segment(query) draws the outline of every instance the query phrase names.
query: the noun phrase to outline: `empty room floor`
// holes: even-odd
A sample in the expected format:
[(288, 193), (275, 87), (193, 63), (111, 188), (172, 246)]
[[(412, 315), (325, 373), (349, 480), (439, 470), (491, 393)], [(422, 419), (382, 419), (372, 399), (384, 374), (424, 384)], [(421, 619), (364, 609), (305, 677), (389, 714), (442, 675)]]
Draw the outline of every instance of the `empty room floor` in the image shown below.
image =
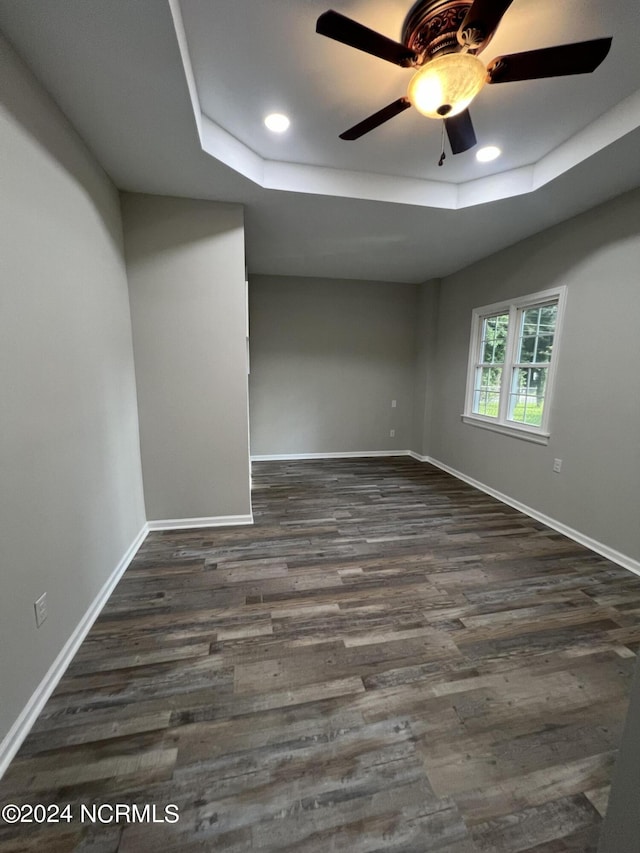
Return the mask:
[[(433, 467), (406, 458), (256, 463), (253, 467), (254, 526), (153, 533), (145, 541), (0, 784), (0, 802), (71, 805), (71, 823), (0, 826), (0, 851), (111, 853), (115, 851), (226, 851), (488, 853), (595, 851), (626, 710), (640, 632), (640, 579), (540, 524)], [(155, 806), (156, 822), (131, 820), (92, 822), (92, 806)]]

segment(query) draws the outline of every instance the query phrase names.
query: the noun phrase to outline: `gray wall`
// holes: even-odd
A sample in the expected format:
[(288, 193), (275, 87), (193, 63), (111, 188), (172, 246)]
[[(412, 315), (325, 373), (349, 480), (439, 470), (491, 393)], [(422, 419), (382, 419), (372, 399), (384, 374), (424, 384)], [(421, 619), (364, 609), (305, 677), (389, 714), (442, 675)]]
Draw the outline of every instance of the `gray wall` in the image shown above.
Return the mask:
[[(0, 741), (10, 728), (88, 608), (142, 528), (144, 517), (128, 297), (121, 243), (121, 223), (117, 194), (64, 118), (0, 36), (0, 484)], [(48, 596), (49, 618), (38, 631), (35, 626), (33, 603), (44, 591)]]
[(419, 290), (418, 310), (416, 316), (416, 340), (414, 378), (414, 402), (412, 436), (410, 449), (419, 455), (428, 455), (431, 444), (431, 433), (436, 370), (437, 346), (437, 326), (440, 286), (440, 280), (433, 280), (421, 284)]
[[(358, 452), (408, 449), (412, 439), (416, 315), (419, 295), (417, 286), (364, 281), (252, 276), (250, 280), (250, 340), (251, 362), (250, 388), (251, 450), (253, 455), (335, 452)], [(397, 408), (391, 409), (391, 400), (397, 400)], [(396, 437), (389, 437), (393, 427)]]
[[(640, 503), (640, 336), (637, 329), (640, 316), (640, 191), (634, 191), (491, 257), (443, 281), (440, 296), (437, 367), (430, 456), (635, 559), (640, 559), (640, 529), (637, 522)], [(551, 420), (549, 446), (540, 446), (462, 423), (471, 315), (472, 309), (499, 300), (542, 290), (563, 283), (569, 288)], [(563, 459), (562, 474), (552, 473), (553, 458)]]
[(215, 517), (250, 514), (250, 472), (248, 452), (246, 337), (246, 309), (243, 212), (241, 207), (187, 199), (125, 194), (122, 199), (133, 330), (145, 496), (148, 520)]

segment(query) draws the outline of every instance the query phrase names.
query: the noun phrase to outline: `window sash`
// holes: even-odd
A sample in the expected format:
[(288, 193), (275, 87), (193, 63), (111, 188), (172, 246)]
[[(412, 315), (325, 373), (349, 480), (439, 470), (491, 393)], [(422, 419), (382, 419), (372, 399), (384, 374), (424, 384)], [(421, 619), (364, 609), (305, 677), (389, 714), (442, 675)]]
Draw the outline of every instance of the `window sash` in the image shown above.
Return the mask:
[[(507, 419), (509, 423), (518, 424), (525, 424), (529, 426), (541, 427), (547, 406), (546, 393), (549, 367), (545, 365), (541, 367), (537, 366), (528, 366), (522, 367), (515, 364), (511, 373), (511, 382), (508, 394)], [(537, 423), (527, 419), (527, 412), (533, 399), (542, 403), (541, 420)], [(548, 371), (544, 383), (544, 389), (541, 394), (538, 386), (531, 386), (531, 374), (534, 370), (539, 372)], [(527, 384), (523, 388), (520, 384), (519, 375), (523, 370), (527, 373)], [(516, 417), (516, 411), (523, 396), (524, 398), (521, 420)]]

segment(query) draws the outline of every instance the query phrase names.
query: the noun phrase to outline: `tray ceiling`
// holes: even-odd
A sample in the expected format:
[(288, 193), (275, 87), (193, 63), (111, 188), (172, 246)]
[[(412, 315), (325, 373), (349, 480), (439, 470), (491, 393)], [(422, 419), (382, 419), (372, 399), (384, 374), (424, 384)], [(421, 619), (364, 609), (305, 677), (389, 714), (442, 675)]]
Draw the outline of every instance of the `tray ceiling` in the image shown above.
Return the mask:
[[(397, 68), (314, 34), (315, 20), (329, 6), (396, 38), (409, 5), (392, 0), (181, 0), (180, 6), (157, 0), (0, 0), (0, 27), (77, 130), (117, 186), (123, 190), (241, 203), (245, 210), (247, 262), (251, 273), (420, 282), (450, 273), (640, 184), (640, 57), (635, 47), (640, 41), (640, 23), (635, 0), (562, 0), (515, 0), (486, 55), (613, 34), (613, 51), (594, 75), (562, 81), (571, 97), (546, 90), (554, 80), (489, 87), (472, 107), (480, 142), (496, 142), (506, 152), (499, 162), (479, 167), (472, 155), (449, 156), (443, 169), (436, 168), (440, 143), (438, 127), (410, 111), (357, 143), (342, 142), (337, 134), (402, 92), (406, 74)], [(280, 138), (271, 137), (262, 126), (263, 114), (276, 108), (291, 114), (291, 131)]]

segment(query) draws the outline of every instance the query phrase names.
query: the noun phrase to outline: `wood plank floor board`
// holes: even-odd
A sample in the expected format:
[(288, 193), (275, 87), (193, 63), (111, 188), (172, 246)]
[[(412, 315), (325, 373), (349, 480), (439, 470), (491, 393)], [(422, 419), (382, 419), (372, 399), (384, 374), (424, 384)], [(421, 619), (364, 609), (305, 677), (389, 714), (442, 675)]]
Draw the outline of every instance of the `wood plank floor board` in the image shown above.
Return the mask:
[(480, 853), (514, 853), (539, 848), (541, 844), (555, 843), (565, 837), (591, 827), (591, 837), (595, 838), (594, 825), (594, 816), (595, 810), (582, 793), (550, 801), (540, 806), (532, 806), (504, 817), (487, 821), (473, 828), (472, 834)]
[(640, 580), (583, 547), (433, 467), (404, 458), (259, 462), (253, 465), (253, 527), (153, 532), (144, 542), (0, 784), (0, 800), (17, 803), (134, 804), (178, 805), (179, 823), (0, 825), (0, 853), (125, 853), (259, 850), (286, 853), (595, 853), (626, 710), (640, 636)]

